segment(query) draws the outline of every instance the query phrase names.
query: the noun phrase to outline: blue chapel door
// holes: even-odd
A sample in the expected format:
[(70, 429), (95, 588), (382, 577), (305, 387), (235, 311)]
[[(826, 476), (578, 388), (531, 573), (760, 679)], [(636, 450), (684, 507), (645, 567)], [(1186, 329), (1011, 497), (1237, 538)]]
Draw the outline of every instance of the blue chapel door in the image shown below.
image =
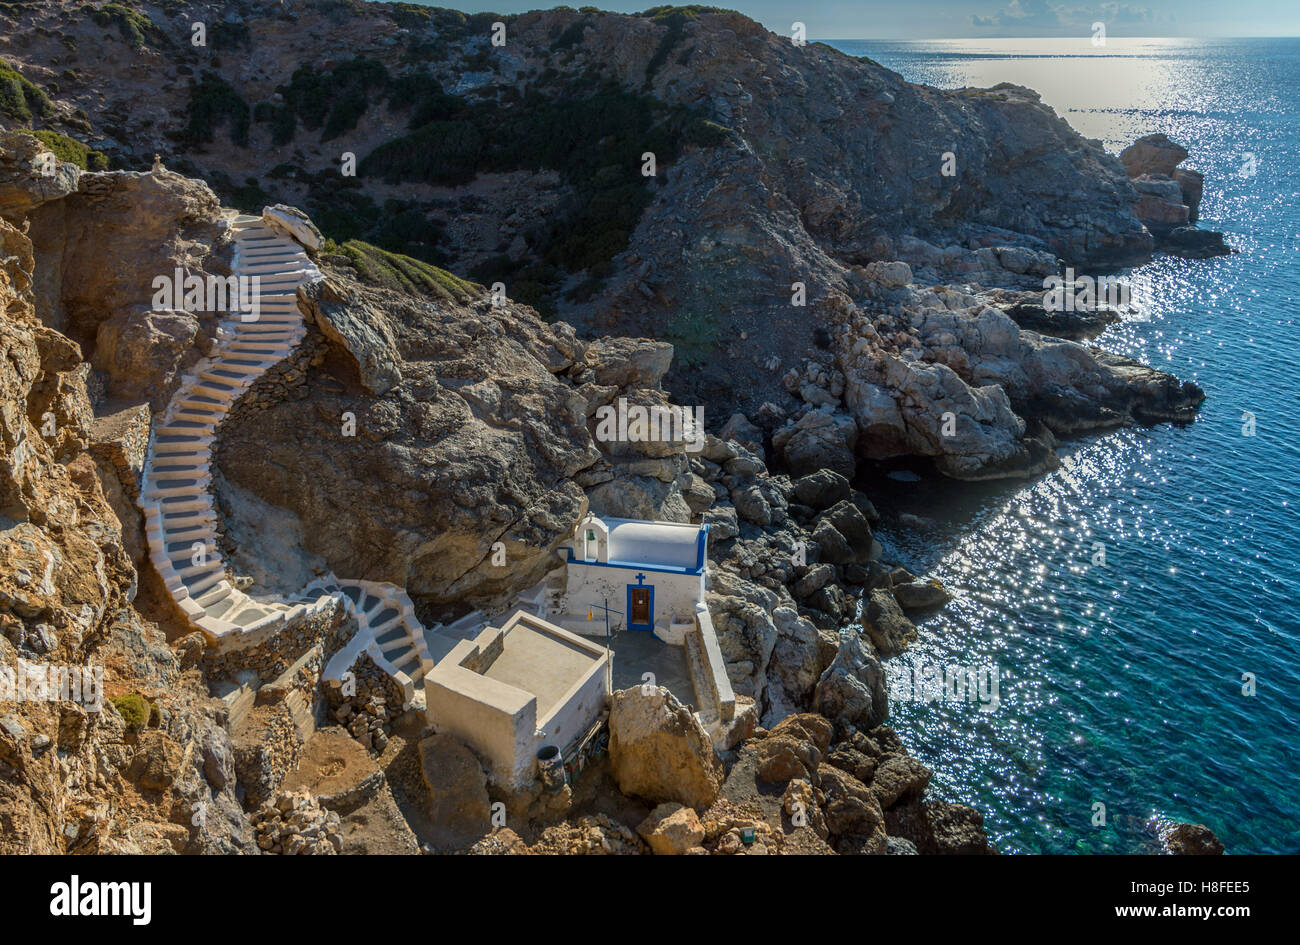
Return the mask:
[(653, 608), (654, 590), (653, 586), (639, 584), (627, 586), (627, 601), (628, 629), (642, 631), (653, 631)]

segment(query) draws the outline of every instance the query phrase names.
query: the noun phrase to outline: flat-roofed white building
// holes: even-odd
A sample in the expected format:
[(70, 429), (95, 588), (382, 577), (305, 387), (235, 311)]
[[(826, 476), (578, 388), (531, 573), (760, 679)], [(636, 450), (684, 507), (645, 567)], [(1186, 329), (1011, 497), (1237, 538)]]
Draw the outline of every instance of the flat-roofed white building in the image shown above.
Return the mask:
[(480, 757), (493, 780), (503, 787), (520, 788), (536, 776), (538, 750), (551, 745), (567, 756), (582, 737), (598, 723), (608, 701), (610, 652), (601, 644), (584, 639), (524, 610), (518, 610), (499, 627), (487, 626), (472, 639), (462, 640), (423, 677), (427, 718), (435, 731), (460, 738)]

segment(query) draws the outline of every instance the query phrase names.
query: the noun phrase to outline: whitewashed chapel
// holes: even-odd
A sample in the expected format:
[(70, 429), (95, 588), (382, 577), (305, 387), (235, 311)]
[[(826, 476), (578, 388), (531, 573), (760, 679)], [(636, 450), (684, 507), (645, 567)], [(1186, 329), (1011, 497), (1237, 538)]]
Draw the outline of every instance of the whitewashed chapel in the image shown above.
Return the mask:
[[(678, 644), (687, 626), (693, 626), (698, 608), (704, 604), (706, 588), (708, 526), (608, 518), (589, 514), (578, 524), (572, 545), (560, 549), (566, 555), (567, 583), (557, 611), (582, 615), (609, 602), (611, 629), (647, 630), (667, 642)], [(587, 633), (604, 633), (604, 621), (587, 621)]]

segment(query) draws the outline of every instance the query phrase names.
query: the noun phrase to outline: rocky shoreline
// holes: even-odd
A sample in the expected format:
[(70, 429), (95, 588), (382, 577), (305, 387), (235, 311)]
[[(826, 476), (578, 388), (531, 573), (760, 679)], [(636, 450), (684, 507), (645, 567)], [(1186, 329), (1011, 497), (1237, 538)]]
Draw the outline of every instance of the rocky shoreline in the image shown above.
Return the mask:
[[(889, 727), (884, 662), (917, 639), (910, 615), (944, 606), (952, 591), (885, 562), (864, 463), (919, 457), (957, 481), (1031, 476), (1056, 468), (1055, 439), (1134, 423), (1191, 422), (1205, 394), (1195, 385), (1087, 343), (1125, 313), (1103, 304), (1055, 311), (1043, 291), (1053, 277), (1071, 292), (1100, 271), (1145, 262), (1155, 250), (1203, 258), (1228, 251), (1220, 236), (1193, 227), (1204, 180), (1179, 166), (1187, 151), (1152, 135), (1115, 157), (1078, 135), (1025, 88), (939, 92), (820, 46), (800, 50), (738, 15), (714, 10), (673, 19), (552, 11), (509, 18), (520, 48), (481, 69), (480, 98), (553, 70), (568, 82), (594, 69), (623, 90), (648, 90), (660, 107), (702, 106), (722, 131), (680, 148), (590, 297), (562, 302), (564, 322), (430, 264), (351, 240), (312, 252), (324, 278), (299, 295), (309, 336), (294, 354), (252, 385), (217, 433), (212, 491), (234, 584), (268, 594), (333, 570), (406, 587), (424, 620), (498, 606), (541, 579), (582, 514), (708, 524), (712, 580), (707, 601), (738, 708), (717, 745), (665, 688), (622, 689), (610, 705), (608, 756), (558, 794), (499, 796), (467, 747), (421, 730), (375, 679), (349, 702), (322, 691), (319, 672), (352, 619), (340, 612), (248, 660), (207, 657), (152, 568), (135, 496), (151, 412), (167, 404), (183, 373), (216, 344), (219, 310), (158, 308), (149, 285), (155, 273), (230, 274), (231, 236), (217, 196), (197, 171), (229, 177), (247, 170), (248, 148), (212, 139), (179, 155), (192, 170), (87, 170), (58, 159), (33, 135), (0, 131), (1, 330), (10, 368), (0, 379), (6, 433), (0, 458), (0, 661), (106, 662), (110, 695), (140, 694), (158, 711), (137, 724), (110, 702), (96, 715), (62, 703), (23, 704), (0, 721), (0, 850), (115, 852), (401, 852), (992, 853), (979, 812), (926, 797), (930, 774)], [(283, 24), (348, 32), (351, 43), (395, 71), (405, 51), (448, 28), (433, 19), (408, 25), (380, 3), (345, 24), (296, 1), (278, 18), (232, 3), (250, 34), (278, 50), (235, 95), (261, 96), (294, 64)], [(706, 404), (704, 440), (611, 441), (598, 435), (598, 411), (616, 405), (665, 406)], [(921, 142), (954, 125), (963, 130), (962, 176), (946, 181)], [(112, 112), (75, 83), (51, 101), (50, 122), (67, 122), (83, 104), (92, 129)], [(558, 198), (551, 177), (512, 170), (511, 196), (534, 210)], [(463, 35), (431, 74), (453, 91), (481, 37)], [(327, 149), (362, 140), (401, 109), (388, 97)], [(5, 47), (39, 80), (47, 27)], [(439, 247), (458, 261), (482, 260), (487, 244), (467, 230)], [(105, 127), (96, 142), (125, 164), (141, 158)], [(362, 757), (337, 757), (314, 740), (327, 736), (360, 743)], [(335, 761), (356, 773), (356, 786), (324, 785)], [(682, 326), (677, 315), (719, 311), (720, 323)], [(509, 827), (491, 830), (491, 802), (507, 803)], [(109, 75), (129, 53), (109, 45), (100, 67)], [(141, 139), (172, 157), (177, 151), (139, 124)], [(1183, 830), (1184, 846), (1214, 846)]]

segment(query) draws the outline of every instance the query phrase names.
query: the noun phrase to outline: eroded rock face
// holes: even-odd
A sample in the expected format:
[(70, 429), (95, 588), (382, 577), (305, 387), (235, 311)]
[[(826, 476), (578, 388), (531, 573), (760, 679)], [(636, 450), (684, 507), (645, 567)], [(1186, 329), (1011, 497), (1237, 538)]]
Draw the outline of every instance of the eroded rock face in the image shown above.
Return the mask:
[[(318, 366), (254, 385), (252, 403), (222, 427), (218, 463), (229, 481), (297, 514), (308, 551), (321, 556), (336, 573), (397, 584), (434, 603), (491, 600), (535, 583), (550, 566), (551, 554), (585, 512), (585, 495), (571, 478), (600, 457), (587, 430), (587, 403), (559, 373), (573, 364), (576, 342), (520, 306), (492, 307), (486, 300), (463, 306), (366, 286), (336, 270), (325, 285), (306, 294), (307, 309), (329, 339)], [(494, 542), (504, 542), (509, 568), (493, 567), (488, 555)]]
[(31, 241), (13, 224), (0, 219), (0, 664), (7, 668), (100, 667), (108, 691), (141, 693), (159, 709), (155, 721), (132, 730), (111, 703), (98, 704), (87, 691), (81, 701), (6, 701), (0, 712), (0, 853), (91, 853), (236, 852), (253, 850), (253, 833), (237, 797), (231, 739), (221, 721), (224, 712), (183, 669), (156, 626), (143, 622), (133, 607), (138, 578), (123, 543), (123, 526), (101, 487), (101, 471), (86, 448), (98, 446), (79, 345), (37, 319), (33, 283), (34, 254)]
[(612, 774), (622, 793), (641, 797), (655, 804), (674, 802), (699, 810), (707, 808), (717, 796), (723, 780), (722, 766), (705, 731), (689, 708), (682, 706), (666, 688), (654, 687), (646, 694), (642, 686), (614, 692), (611, 701), (609, 754)]
[[(230, 275), (230, 241), (217, 199), (205, 183), (161, 169), (148, 173), (81, 173), (75, 193), (61, 193), (30, 208), (30, 239), (42, 262), (34, 275), (38, 317), (77, 342), (102, 379), (107, 397), (129, 403), (148, 402), (155, 410), (166, 403), (185, 369), (210, 348), (216, 323), (222, 315), (212, 307), (230, 303), (207, 293), (187, 306), (182, 283), (186, 277), (224, 278)], [(159, 278), (175, 286), (179, 271), (182, 291), (160, 292)], [(11, 141), (18, 135), (0, 141), (0, 154), (6, 153)]]

